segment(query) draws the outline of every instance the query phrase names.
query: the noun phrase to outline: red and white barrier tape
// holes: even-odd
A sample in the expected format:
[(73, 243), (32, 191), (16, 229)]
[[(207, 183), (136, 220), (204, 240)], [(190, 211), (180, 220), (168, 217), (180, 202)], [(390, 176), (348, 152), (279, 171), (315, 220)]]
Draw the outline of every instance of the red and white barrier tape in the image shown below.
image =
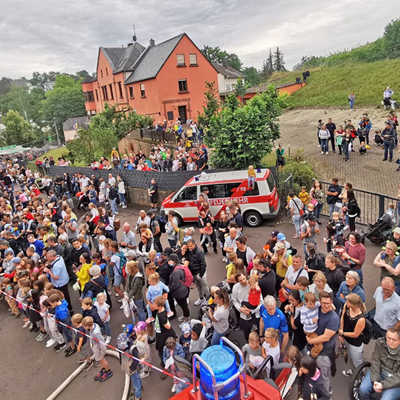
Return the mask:
[[(71, 326), (53, 318), (56, 323), (67, 328), (71, 330), (77, 334), (87, 337), (87, 338), (102, 344), (108, 348), (115, 351), (148, 367), (149, 367), (158, 372), (166, 375), (182, 383), (189, 385), (189, 383), (183, 379), (178, 377), (163, 369), (159, 368), (152, 364), (148, 362), (135, 357), (132, 355), (124, 351), (122, 351), (116, 347), (98, 339), (84, 333)], [(0, 289), (0, 294), (2, 294), (9, 298), (13, 299), (18, 304), (20, 304), (29, 309), (39, 314), (41, 313), (28, 304), (22, 302), (18, 300), (14, 297), (1, 290)]]

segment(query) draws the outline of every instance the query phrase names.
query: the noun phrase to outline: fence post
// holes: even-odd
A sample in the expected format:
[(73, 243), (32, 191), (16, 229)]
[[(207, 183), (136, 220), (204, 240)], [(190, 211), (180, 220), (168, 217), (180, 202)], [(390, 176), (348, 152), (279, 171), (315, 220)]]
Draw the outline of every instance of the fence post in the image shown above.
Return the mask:
[(379, 194), (379, 217), (380, 217), (384, 214), (385, 210), (385, 196), (381, 194)]

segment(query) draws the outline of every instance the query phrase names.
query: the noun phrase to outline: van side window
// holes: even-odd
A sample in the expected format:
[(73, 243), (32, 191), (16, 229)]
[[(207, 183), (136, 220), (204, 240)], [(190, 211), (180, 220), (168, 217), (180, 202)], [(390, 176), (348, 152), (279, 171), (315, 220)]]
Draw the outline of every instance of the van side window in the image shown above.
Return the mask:
[(181, 191), (175, 199), (174, 201), (194, 200), (197, 200), (197, 186), (189, 186), (191, 187), (187, 187)]
[(233, 195), (234, 191), (241, 183), (239, 182), (235, 182), (233, 183), (229, 183), (225, 184), (226, 188), (226, 197), (231, 197)]
[[(212, 199), (215, 198), (224, 198), (226, 197), (225, 184), (216, 184), (214, 185), (205, 185), (203, 186), (207, 186), (209, 190), (208, 197)], [(203, 185), (200, 190), (201, 192), (202, 190)]]
[(269, 191), (272, 192), (276, 185), (275, 177), (274, 176), (271, 170), (270, 171), (267, 180), (268, 185), (269, 187)]
[(258, 184), (259, 183), (255, 182), (254, 189), (250, 189), (245, 192), (244, 195), (245, 196), (255, 196), (259, 195), (259, 191)]

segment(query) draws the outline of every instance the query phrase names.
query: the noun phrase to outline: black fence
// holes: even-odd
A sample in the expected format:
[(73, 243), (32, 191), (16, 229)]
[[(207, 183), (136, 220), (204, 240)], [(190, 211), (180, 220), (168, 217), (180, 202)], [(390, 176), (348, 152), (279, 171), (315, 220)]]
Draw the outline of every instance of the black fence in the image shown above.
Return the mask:
[[(377, 193), (353, 188), (354, 193), (358, 204), (361, 211), (361, 216), (357, 219), (357, 223), (366, 225), (375, 223), (377, 219), (385, 213), (389, 209), (389, 205), (394, 204), (395, 208), (393, 209), (397, 210), (396, 206), (398, 199), (392, 197)], [(320, 181), (322, 189), (326, 193), (330, 183), (326, 182)], [(329, 206), (325, 203), (321, 213), (324, 215), (329, 215)], [(400, 217), (396, 215), (396, 218)]]
[[(157, 182), (159, 189), (174, 191), (181, 187), (192, 177), (201, 173), (198, 171), (187, 171), (167, 172), (145, 171), (141, 171), (122, 169), (98, 170), (94, 170), (88, 167), (54, 166), (44, 171), (44, 173), (50, 176), (55, 177), (63, 176), (64, 172), (72, 175), (78, 173), (87, 176), (95, 175), (97, 177), (107, 180), (108, 174), (112, 174), (114, 176), (120, 175), (128, 187), (142, 188), (147, 189), (150, 185), (150, 181), (154, 178)], [(216, 171), (207, 171), (211, 173)]]
[(169, 130), (162, 133), (153, 128), (150, 129), (146, 128), (141, 128), (131, 133), (131, 135), (139, 139), (143, 139), (145, 138), (149, 139), (153, 142), (157, 143), (161, 141), (165, 141), (169, 143), (170, 144), (175, 144), (176, 142), (176, 138), (174, 132), (170, 131)]

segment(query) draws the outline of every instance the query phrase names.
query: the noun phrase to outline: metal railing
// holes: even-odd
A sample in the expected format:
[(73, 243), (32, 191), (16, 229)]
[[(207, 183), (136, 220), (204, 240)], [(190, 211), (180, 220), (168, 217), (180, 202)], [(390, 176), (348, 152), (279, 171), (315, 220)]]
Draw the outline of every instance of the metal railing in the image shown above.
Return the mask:
[[(394, 204), (394, 209), (397, 210), (396, 204), (399, 199), (379, 193), (353, 188), (354, 193), (359, 207), (361, 211), (361, 216), (357, 219), (357, 223), (366, 225), (375, 223), (377, 219), (385, 213), (389, 208), (389, 204)], [(322, 211), (322, 215), (329, 215), (329, 206), (325, 201)], [(330, 183), (322, 181), (320, 181), (322, 189), (326, 193)]]

